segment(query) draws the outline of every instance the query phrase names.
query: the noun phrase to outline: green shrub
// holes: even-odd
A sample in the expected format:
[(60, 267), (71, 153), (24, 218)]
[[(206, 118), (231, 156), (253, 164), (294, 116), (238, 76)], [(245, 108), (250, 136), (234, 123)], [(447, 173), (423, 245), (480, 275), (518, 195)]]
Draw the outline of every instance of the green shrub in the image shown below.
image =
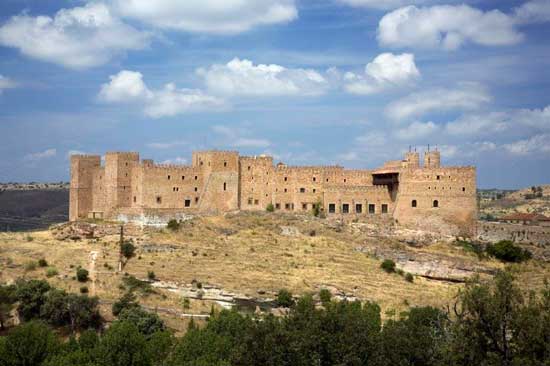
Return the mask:
[(410, 273), (406, 273), (405, 278), (405, 280), (412, 283), (414, 280), (414, 278), (412, 274)]
[(462, 247), (464, 251), (472, 253), (477, 255), (480, 259), (484, 257), (484, 251), (482, 246), (473, 242), (461, 240), (457, 240), (454, 244)]
[(276, 302), (278, 306), (283, 307), (290, 307), (294, 304), (294, 300), (291, 292), (285, 289), (282, 289), (278, 292)]
[(37, 265), (37, 263), (33, 261), (28, 261), (30, 262), (25, 263), (24, 267), (25, 271), (34, 271), (36, 269)]
[(154, 281), (156, 279), (156, 275), (155, 275), (154, 271), (148, 271), (148, 274), (147, 275), (148, 279)]
[(43, 258), (42, 258), (38, 260), (38, 266), (42, 267), (46, 267), (48, 266), (48, 262)]
[(131, 258), (135, 255), (135, 251), (136, 249), (134, 245), (129, 241), (124, 241), (120, 246), (121, 253), (126, 259), (130, 259)]
[(139, 307), (139, 305), (134, 294), (130, 292), (128, 292), (123, 295), (120, 299), (113, 303), (112, 308), (112, 312), (114, 316), (118, 316), (122, 311), (122, 310), (130, 308)]
[(51, 277), (58, 275), (58, 272), (56, 268), (54, 267), (48, 267), (46, 271), (46, 277), (50, 278)]
[(34, 239), (32, 236), (28, 235), (27, 234), (26, 239), (28, 242), (32, 242)]
[(183, 298), (182, 301), (182, 307), (185, 309), (189, 309), (190, 307), (190, 302), (189, 298)]
[(392, 273), (395, 272), (396, 265), (394, 261), (390, 259), (387, 259), (383, 261), (381, 265), (381, 268), (388, 273)]
[(493, 244), (489, 244), (486, 249), (487, 253), (491, 256), (503, 261), (517, 263), (530, 259), (532, 255), (529, 251), (520, 247), (516, 245), (512, 242), (507, 240), (503, 240)]
[(177, 220), (173, 219), (171, 219), (167, 224), (167, 228), (173, 231), (175, 231), (179, 230), (180, 226), (180, 224)]
[(319, 295), (321, 302), (324, 304), (330, 303), (331, 299), (332, 296), (330, 291), (327, 289), (324, 288), (320, 290)]
[(401, 269), (396, 269), (396, 273), (401, 276), (404, 276), (405, 274), (405, 272)]
[(269, 212), (274, 212), (275, 209), (273, 204), (271, 203), (269, 203), (266, 208), (266, 211)]
[(86, 282), (88, 279), (89, 273), (86, 269), (82, 268), (77, 268), (76, 273), (76, 279), (80, 282)]

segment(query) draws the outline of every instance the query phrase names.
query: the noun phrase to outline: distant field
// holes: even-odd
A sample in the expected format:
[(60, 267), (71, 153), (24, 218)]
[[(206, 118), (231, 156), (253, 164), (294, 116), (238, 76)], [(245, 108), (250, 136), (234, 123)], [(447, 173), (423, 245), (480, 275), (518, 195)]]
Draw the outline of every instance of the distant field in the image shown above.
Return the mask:
[(68, 220), (69, 202), (69, 190), (65, 189), (39, 189), (35, 190), (8, 190), (0, 191), (0, 231), (21, 231), (34, 230), (48, 228), (50, 225)]

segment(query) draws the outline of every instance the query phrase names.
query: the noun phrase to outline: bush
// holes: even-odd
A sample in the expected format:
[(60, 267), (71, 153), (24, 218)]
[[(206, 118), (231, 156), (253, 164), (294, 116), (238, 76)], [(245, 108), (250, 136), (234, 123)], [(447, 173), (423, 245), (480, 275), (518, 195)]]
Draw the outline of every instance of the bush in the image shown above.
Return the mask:
[(56, 268), (54, 267), (48, 267), (46, 271), (46, 277), (50, 278), (51, 277), (58, 275), (58, 272)]
[(27, 234), (26, 239), (28, 242), (32, 242), (34, 239), (32, 236), (28, 235)]
[(317, 203), (313, 204), (312, 214), (316, 217), (321, 217), (322, 209), (321, 211), (322, 206), (321, 202), (315, 202)]
[(85, 269), (83, 268), (77, 268), (76, 273), (76, 279), (80, 282), (84, 282), (88, 281), (89, 272)]
[(290, 307), (294, 304), (294, 300), (291, 292), (285, 289), (282, 289), (278, 292), (276, 302), (278, 306), (283, 307)]
[(529, 251), (520, 247), (516, 245), (512, 242), (507, 240), (503, 240), (493, 244), (489, 244), (486, 249), (487, 253), (492, 256), (498, 259), (506, 262), (510, 262), (517, 263), (530, 259), (532, 255)]
[(124, 309), (139, 307), (139, 305), (134, 294), (133, 294), (129, 292), (125, 294), (122, 297), (112, 305), (112, 312), (114, 316), (118, 316)]
[(130, 259), (131, 258), (135, 255), (135, 251), (136, 249), (134, 245), (129, 241), (126, 241), (122, 243), (120, 247), (121, 253), (126, 259)]
[(183, 298), (182, 301), (182, 307), (185, 309), (189, 309), (190, 307), (190, 302), (189, 298)]
[(24, 267), (25, 271), (34, 271), (36, 269), (37, 265), (37, 263), (33, 261), (28, 261), (30, 262), (25, 263)]
[(45, 295), (51, 288), (47, 281), (41, 280), (31, 280), (27, 281), (23, 280), (16, 281), (15, 297), (19, 303), (17, 310), (20, 318), (25, 321), (38, 318), (40, 317), (40, 309), (45, 301)]
[(269, 212), (274, 212), (275, 209), (273, 204), (271, 203), (269, 203), (266, 208), (266, 211)]
[(43, 258), (42, 258), (38, 260), (38, 266), (41, 267), (46, 267), (48, 266), (48, 262)]
[(330, 303), (331, 299), (331, 292), (327, 289), (324, 288), (320, 290), (319, 295), (321, 302), (324, 304)]
[(414, 280), (414, 278), (412, 274), (410, 273), (406, 273), (405, 278), (405, 280), (412, 283)]
[(133, 323), (137, 328), (140, 333), (146, 336), (150, 336), (158, 331), (163, 331), (165, 328), (164, 322), (162, 321), (156, 313), (149, 312), (145, 310), (140, 307), (130, 307), (122, 310), (118, 316), (119, 320), (123, 321), (127, 321)]
[(169, 229), (173, 231), (175, 231), (179, 230), (180, 226), (180, 224), (177, 220), (173, 219), (171, 219), (167, 224), (167, 229)]
[(381, 265), (381, 268), (388, 273), (392, 273), (395, 272), (396, 265), (394, 261), (390, 259), (387, 259), (383, 261)]
[(149, 280), (154, 281), (156, 279), (156, 275), (155, 275), (154, 271), (148, 271), (148, 272), (147, 276)]

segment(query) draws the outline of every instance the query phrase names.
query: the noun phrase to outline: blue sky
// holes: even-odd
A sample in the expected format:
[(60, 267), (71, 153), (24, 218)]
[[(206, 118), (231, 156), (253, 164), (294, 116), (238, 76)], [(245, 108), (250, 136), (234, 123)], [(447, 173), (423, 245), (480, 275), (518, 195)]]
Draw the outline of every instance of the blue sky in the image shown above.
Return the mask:
[(477, 165), (479, 187), (515, 188), (550, 182), (550, 0), (515, 1), (499, 0), (456, 1), (420, 0), (166, 0), (150, 1), (3, 0), (0, 4), (0, 181), (56, 181), (68, 179), (68, 155), (75, 152), (139, 151), (142, 157), (164, 162), (187, 164), (194, 149), (233, 149), (245, 154), (269, 154), (292, 165), (337, 164), (352, 168), (374, 168), (386, 160), (399, 159), (411, 144), (422, 152), (429, 143), (441, 150), (445, 165)]

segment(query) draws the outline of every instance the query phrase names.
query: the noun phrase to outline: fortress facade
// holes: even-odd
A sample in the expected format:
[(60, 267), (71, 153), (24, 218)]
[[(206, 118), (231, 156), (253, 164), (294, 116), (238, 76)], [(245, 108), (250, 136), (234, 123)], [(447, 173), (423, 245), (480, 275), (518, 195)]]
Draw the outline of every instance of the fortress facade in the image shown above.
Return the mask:
[(383, 166), (372, 170), (352, 170), (337, 166), (288, 166), (282, 163), (275, 164), (270, 156), (241, 156), (235, 151), (202, 151), (192, 153), (192, 165), (157, 165), (151, 160), (141, 160), (137, 152), (108, 152), (103, 166), (99, 155), (72, 155), (71, 160), (70, 221), (89, 218), (118, 220), (143, 217), (180, 217), (185, 214), (218, 213), (241, 210), (246, 211), (264, 211), (271, 203), (276, 211), (309, 213), (317, 203), (327, 216), (362, 218), (389, 217), (403, 225), (417, 227), (427, 226), (455, 235), (473, 235), (477, 219), (476, 176), (475, 167), (442, 167), (439, 151), (425, 151), (421, 165), (419, 152), (409, 152), (400, 160), (386, 162)]

